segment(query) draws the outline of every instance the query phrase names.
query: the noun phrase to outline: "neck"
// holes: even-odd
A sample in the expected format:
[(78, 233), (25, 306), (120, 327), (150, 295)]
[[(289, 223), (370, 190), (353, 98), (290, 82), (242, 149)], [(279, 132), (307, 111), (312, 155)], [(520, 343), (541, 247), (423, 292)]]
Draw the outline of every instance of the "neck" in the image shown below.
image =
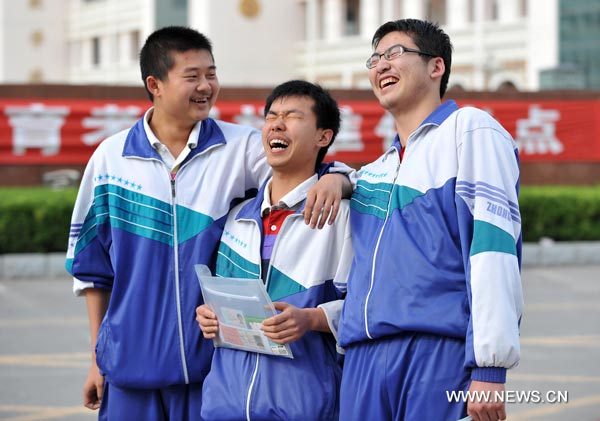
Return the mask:
[(286, 171), (283, 172), (273, 169), (273, 174), (271, 184), (271, 189), (270, 194), (271, 204), (277, 204), (284, 196), (310, 177), (315, 173), (313, 169), (291, 173)]
[(185, 147), (188, 142), (189, 135), (193, 127), (188, 124), (184, 124), (176, 121), (167, 114), (158, 109), (154, 108), (149, 124), (152, 131), (159, 140), (168, 148), (172, 155), (176, 158)]
[(441, 99), (438, 97), (433, 97), (431, 98), (426, 98), (416, 106), (409, 107), (405, 109), (392, 109), (390, 111), (394, 117), (396, 128), (399, 135), (402, 146), (405, 147), (409, 137), (419, 126), (441, 103)]

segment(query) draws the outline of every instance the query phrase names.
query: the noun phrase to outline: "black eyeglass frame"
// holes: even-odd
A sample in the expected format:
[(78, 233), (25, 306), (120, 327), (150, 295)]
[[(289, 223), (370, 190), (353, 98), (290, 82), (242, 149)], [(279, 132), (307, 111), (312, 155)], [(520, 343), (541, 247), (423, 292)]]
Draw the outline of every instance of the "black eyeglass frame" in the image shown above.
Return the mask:
[[(402, 56), (406, 52), (419, 54), (431, 57), (439, 57), (433, 54), (406, 47), (401, 44), (395, 44), (387, 49), (382, 53), (374, 53), (367, 59), (366, 64), (367, 69), (371, 69), (375, 67), (383, 56), (388, 62), (398, 57)], [(392, 55), (392, 50), (400, 48), (398, 52), (394, 51), (394, 55)], [(377, 59), (373, 65), (373, 59)]]

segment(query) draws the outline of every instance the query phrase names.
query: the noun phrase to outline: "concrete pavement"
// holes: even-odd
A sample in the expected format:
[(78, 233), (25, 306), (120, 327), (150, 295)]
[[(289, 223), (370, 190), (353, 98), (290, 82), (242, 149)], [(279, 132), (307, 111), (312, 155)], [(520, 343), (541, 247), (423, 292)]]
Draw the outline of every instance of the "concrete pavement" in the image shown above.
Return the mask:
[[(510, 372), (506, 389), (518, 393), (539, 392), (545, 399), (547, 392), (568, 392), (568, 403), (516, 403), (508, 405), (509, 420), (539, 420), (552, 421), (565, 420), (600, 421), (600, 266), (526, 267), (523, 272), (523, 282), (526, 304), (522, 327), (522, 360), (520, 366)], [(81, 406), (81, 387), (88, 368), (88, 338), (85, 305), (83, 300), (73, 297), (69, 279), (47, 281), (37, 280), (0, 281), (0, 419), (16, 421), (63, 420), (69, 421), (94, 419), (94, 413)]]

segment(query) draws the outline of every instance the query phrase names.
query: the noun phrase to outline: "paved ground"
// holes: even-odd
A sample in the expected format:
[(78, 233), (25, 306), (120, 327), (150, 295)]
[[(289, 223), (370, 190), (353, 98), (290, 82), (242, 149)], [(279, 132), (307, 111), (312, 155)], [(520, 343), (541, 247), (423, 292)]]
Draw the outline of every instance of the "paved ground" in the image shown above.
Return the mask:
[[(600, 421), (600, 265), (587, 267), (539, 268), (525, 270), (523, 276), (526, 304), (526, 310), (522, 325), (522, 364), (510, 374), (507, 389), (517, 392), (537, 391), (546, 399), (546, 392), (568, 392), (568, 403), (552, 404), (509, 404), (509, 420), (541, 420), (550, 421), (567, 420)], [(61, 281), (0, 281), (0, 419), (16, 421), (65, 420), (69, 421), (94, 419), (93, 413), (81, 406), (80, 389), (88, 367), (88, 338), (84, 302), (71, 296), (69, 280)]]

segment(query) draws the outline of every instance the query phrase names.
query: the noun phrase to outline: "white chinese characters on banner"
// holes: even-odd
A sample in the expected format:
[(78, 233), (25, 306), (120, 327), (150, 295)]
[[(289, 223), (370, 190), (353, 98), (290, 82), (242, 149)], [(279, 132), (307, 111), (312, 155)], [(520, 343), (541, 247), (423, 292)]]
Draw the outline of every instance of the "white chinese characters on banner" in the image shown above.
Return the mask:
[(564, 146), (555, 135), (556, 123), (560, 118), (560, 111), (551, 109), (543, 110), (539, 105), (530, 105), (528, 119), (519, 119), (516, 123), (516, 141), (522, 154), (558, 154), (564, 151)]
[(397, 134), (395, 123), (394, 119), (391, 113), (386, 111), (380, 120), (375, 128), (375, 134), (383, 139), (383, 151), (386, 151), (392, 144), (394, 139)]
[(33, 103), (27, 106), (7, 106), (5, 112), (8, 117), (9, 124), (13, 129), (13, 153), (16, 155), (24, 155), (27, 149), (41, 149), (43, 155), (47, 156), (59, 154), (61, 140), (60, 135), (60, 131), (65, 121), (65, 117), (69, 114), (69, 108), (64, 106), (46, 106), (40, 103)]
[(263, 107), (256, 107), (250, 104), (242, 104), (240, 108), (240, 114), (238, 114), (233, 117), (233, 121), (238, 124), (253, 127), (261, 131), (264, 124), (264, 119), (262, 115)]
[(83, 134), (81, 138), (84, 144), (91, 146), (99, 143), (103, 140), (112, 135), (129, 128), (136, 122), (142, 112), (141, 108), (134, 106), (120, 107), (114, 104), (107, 104), (102, 107), (91, 108), (91, 117), (82, 118), (82, 126), (85, 128), (93, 128), (98, 130)]
[(355, 114), (350, 106), (340, 106), (340, 112), (341, 122), (339, 132), (334, 142), (327, 152), (331, 154), (344, 151), (360, 151), (364, 150), (364, 146), (361, 133), (362, 116)]

